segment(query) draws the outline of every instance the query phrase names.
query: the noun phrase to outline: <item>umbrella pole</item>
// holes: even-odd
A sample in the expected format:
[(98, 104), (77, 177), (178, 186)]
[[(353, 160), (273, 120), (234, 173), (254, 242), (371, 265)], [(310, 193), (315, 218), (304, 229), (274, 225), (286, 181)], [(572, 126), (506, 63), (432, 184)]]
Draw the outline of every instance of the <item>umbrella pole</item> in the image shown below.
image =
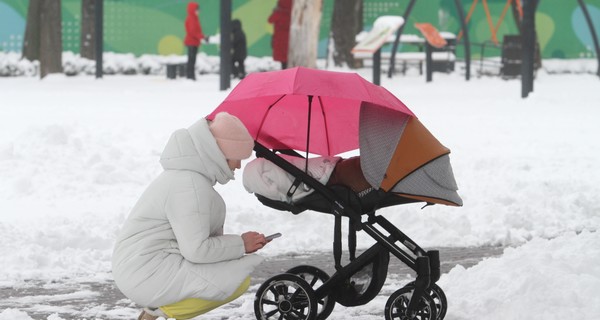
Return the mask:
[(308, 173), (308, 158), (309, 150), (311, 121), (312, 103), (313, 97), (312, 95), (308, 95), (308, 120), (307, 125), (308, 123), (307, 130), (307, 136), (306, 147), (305, 168), (305, 172)]

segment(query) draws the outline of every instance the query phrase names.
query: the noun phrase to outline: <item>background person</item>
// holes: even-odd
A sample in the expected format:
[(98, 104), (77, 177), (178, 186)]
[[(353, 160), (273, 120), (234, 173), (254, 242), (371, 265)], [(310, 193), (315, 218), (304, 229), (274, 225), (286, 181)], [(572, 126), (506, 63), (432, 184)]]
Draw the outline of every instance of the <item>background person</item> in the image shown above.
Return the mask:
[(268, 19), (269, 23), (273, 24), (272, 49), (273, 60), (281, 62), (281, 69), (287, 69), (289, 39), (292, 5), (292, 0), (278, 0), (277, 5)]
[(232, 23), (232, 73), (235, 78), (243, 79), (246, 75), (245, 68), (245, 60), (247, 56), (247, 47), (246, 36), (243, 30), (241, 22), (238, 18), (231, 21)]
[(218, 113), (212, 122), (202, 119), (186, 129), (179, 129), (172, 134), (160, 158), (160, 162), (164, 170), (147, 188), (133, 208), (118, 235), (112, 258), (113, 276), (117, 286), (125, 296), (144, 308), (137, 320), (150, 320), (162, 316), (166, 318), (188, 319), (207, 312), (240, 296), (248, 289), (250, 280), (249, 275), (264, 258), (251, 254), (268, 243), (263, 234), (252, 231), (240, 235), (224, 234), (224, 225), (226, 214), (225, 202), (213, 187), (217, 182), (223, 185), (234, 178), (234, 170), (241, 168), (241, 160), (250, 157), (255, 142), (239, 119), (227, 113)]
[(185, 22), (186, 37), (185, 35), (184, 43), (187, 48), (188, 57), (186, 69), (187, 78), (190, 79), (195, 80), (195, 66), (197, 53), (200, 45), (201, 40), (205, 39), (199, 19), (199, 4), (195, 2), (189, 2), (187, 6), (187, 14)]

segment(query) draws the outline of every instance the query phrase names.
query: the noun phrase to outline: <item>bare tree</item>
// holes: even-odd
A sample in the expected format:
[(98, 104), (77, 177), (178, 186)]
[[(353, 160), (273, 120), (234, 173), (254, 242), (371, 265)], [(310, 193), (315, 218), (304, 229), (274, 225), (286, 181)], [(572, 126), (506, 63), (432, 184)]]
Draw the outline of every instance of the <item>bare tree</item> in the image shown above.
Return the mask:
[(288, 67), (303, 66), (312, 68), (316, 68), (316, 64), (318, 45), (318, 40), (321, 16), (322, 16), (322, 0), (294, 0), (293, 4), (290, 29), (290, 35), (288, 59)]
[(50, 1), (46, 0), (42, 4), (40, 15), (40, 55), (40, 74), (42, 78), (51, 73), (62, 73), (62, 36), (61, 13), (61, 0), (54, 0)]
[(40, 16), (42, 1), (44, 0), (30, 0), (28, 9), (26, 26), (22, 53), (22, 57), (27, 59), (31, 61), (39, 60), (40, 44)]
[(42, 79), (49, 73), (62, 73), (62, 36), (61, 13), (61, 0), (30, 0), (28, 11), (26, 30), (23, 48), (23, 57), (32, 60), (40, 60), (40, 75)]
[(363, 28), (362, 18), (363, 0), (335, 0), (334, 5), (331, 27), (331, 31), (334, 43), (333, 59), (336, 66), (341, 66), (345, 63), (348, 67), (352, 68), (356, 67), (356, 62), (350, 50), (356, 45), (355, 37)]
[(82, 0), (81, 11), (81, 23), (80, 46), (80, 53), (81, 57), (87, 58), (93, 60), (95, 59), (95, 44), (94, 40), (95, 30), (95, 0)]

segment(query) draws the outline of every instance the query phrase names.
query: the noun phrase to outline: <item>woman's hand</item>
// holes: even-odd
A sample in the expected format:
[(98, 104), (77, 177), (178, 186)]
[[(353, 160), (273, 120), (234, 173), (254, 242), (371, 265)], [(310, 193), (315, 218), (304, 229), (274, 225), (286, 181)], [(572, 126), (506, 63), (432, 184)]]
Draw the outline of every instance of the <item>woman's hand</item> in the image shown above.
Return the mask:
[(247, 253), (252, 253), (262, 248), (266, 245), (267, 241), (265, 238), (264, 234), (252, 231), (244, 233), (241, 236), (244, 243), (245, 251)]

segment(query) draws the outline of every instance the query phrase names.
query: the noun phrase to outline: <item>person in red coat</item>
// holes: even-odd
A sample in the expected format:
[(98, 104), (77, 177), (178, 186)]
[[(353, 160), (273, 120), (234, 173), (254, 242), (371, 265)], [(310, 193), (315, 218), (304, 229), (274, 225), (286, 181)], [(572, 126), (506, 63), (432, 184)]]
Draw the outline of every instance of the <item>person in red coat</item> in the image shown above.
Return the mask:
[(269, 23), (273, 24), (274, 30), (272, 40), (272, 48), (273, 60), (281, 62), (281, 69), (287, 69), (289, 39), (292, 5), (292, 0), (278, 0), (277, 5), (268, 19)]
[(183, 43), (187, 46), (188, 58), (187, 66), (186, 70), (188, 79), (195, 80), (195, 66), (198, 49), (202, 40), (205, 39), (205, 35), (203, 34), (198, 14), (199, 10), (199, 4), (195, 2), (189, 2), (187, 6), (187, 16), (185, 20), (185, 25), (186, 35)]

